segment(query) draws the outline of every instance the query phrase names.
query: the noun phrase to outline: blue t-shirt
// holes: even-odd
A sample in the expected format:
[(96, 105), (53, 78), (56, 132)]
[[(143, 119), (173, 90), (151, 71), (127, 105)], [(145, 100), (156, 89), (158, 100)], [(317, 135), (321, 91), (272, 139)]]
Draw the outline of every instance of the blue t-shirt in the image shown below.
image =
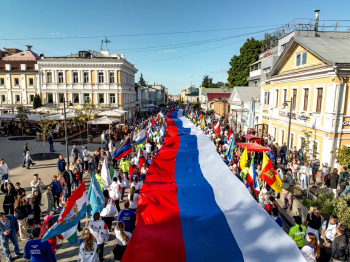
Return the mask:
[(274, 217), (271, 218), (275, 219), (276, 223), (282, 228), (283, 227), (283, 223), (281, 218), (279, 217), (276, 218)]
[(147, 166), (148, 168), (150, 166), (152, 159), (153, 158), (150, 158), (146, 160)]
[(124, 209), (120, 211), (117, 217), (117, 221), (120, 221), (124, 223), (126, 229), (129, 228), (133, 227), (135, 224), (135, 212), (131, 210), (128, 210)]
[(56, 262), (56, 259), (54, 254), (48, 241), (41, 242), (41, 239), (37, 240), (29, 240), (25, 245), (23, 258), (25, 258), (31, 261), (32, 262), (48, 262), (46, 261)]

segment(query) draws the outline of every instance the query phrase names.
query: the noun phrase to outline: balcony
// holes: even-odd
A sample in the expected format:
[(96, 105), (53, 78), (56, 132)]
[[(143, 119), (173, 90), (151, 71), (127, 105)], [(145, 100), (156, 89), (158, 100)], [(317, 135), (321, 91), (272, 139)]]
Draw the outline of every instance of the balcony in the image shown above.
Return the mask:
[(251, 77), (260, 76), (261, 74), (261, 69), (257, 69), (259, 70), (250, 71), (250, 73), (249, 77)]

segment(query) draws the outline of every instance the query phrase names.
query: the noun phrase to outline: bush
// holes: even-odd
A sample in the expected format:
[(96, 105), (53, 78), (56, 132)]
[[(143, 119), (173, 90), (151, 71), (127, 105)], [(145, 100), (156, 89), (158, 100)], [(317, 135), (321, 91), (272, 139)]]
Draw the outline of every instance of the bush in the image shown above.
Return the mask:
[(331, 215), (336, 215), (339, 219), (341, 224), (345, 225), (346, 227), (350, 228), (350, 209), (348, 206), (349, 200), (350, 202), (350, 197), (347, 198), (343, 197), (338, 198), (334, 198), (334, 195), (327, 192), (316, 193), (316, 199), (312, 200), (305, 198), (302, 201), (303, 205), (307, 206), (308, 208), (318, 206), (320, 211), (321, 216), (323, 216), (325, 220), (328, 220)]

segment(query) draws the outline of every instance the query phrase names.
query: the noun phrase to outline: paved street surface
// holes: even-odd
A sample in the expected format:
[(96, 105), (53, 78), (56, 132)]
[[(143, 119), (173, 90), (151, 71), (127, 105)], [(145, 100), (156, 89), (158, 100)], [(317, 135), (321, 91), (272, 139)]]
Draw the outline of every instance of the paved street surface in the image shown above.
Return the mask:
[[(0, 137), (0, 152), (2, 152), (1, 157), (4, 158), (10, 169), (9, 176), (9, 180), (14, 184), (19, 181), (22, 187), (26, 189), (27, 194), (31, 193), (30, 183), (33, 179), (33, 174), (39, 174), (43, 181), (44, 185), (48, 185), (52, 180), (52, 176), (58, 174), (56, 165), (57, 159), (42, 161), (33, 161), (37, 164), (29, 169), (22, 168), (22, 152), (25, 141), (12, 141), (5, 137)], [(60, 241), (58, 246), (56, 255), (57, 261), (77, 261), (77, 259), (79, 248), (79, 243), (73, 246), (69, 242), (58, 240)], [(110, 233), (110, 241), (106, 244), (104, 253), (106, 261), (114, 261), (112, 251), (116, 244), (114, 233)], [(31, 154), (39, 153), (43, 153), (43, 144), (35, 140), (28, 140), (28, 146), (31, 151)], [(57, 153), (62, 153), (65, 157), (65, 146), (60, 143), (54, 143), (54, 147)], [(47, 210), (47, 202), (46, 195), (43, 193), (42, 202), (45, 205), (41, 207), (42, 212)], [(88, 190), (91, 178), (90, 174), (85, 174), (84, 179), (86, 182), (86, 190)], [(90, 151), (94, 151), (101, 145), (97, 144), (86, 145)], [(23, 254), (24, 247), (26, 242), (19, 242), (20, 250)], [(18, 262), (25, 261), (29, 261), (22, 258), (15, 258), (14, 260)], [(46, 143), (45, 152), (50, 152), (48, 143)], [(0, 195), (0, 202), (3, 203), (4, 197), (2, 192)], [(57, 220), (59, 213), (55, 213), (54, 217), (54, 221)], [(81, 221), (82, 223), (82, 228), (84, 227), (85, 219)], [(1, 256), (1, 261), (5, 261), (5, 256)], [(3, 207), (2, 204), (0, 206), (0, 210), (3, 211)], [(71, 150), (72, 146), (69, 146), (69, 155)], [(78, 236), (80, 237), (80, 232), (78, 232)], [(42, 218), (46, 215), (43, 213)], [(83, 146), (79, 145), (79, 149)], [(120, 207), (124, 207), (122, 203)], [(12, 256), (15, 256), (14, 251)]]

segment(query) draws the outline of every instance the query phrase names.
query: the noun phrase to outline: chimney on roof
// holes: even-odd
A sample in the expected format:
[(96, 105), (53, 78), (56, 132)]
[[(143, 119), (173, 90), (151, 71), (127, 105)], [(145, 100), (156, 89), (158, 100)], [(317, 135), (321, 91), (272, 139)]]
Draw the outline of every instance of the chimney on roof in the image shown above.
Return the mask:
[(101, 54), (105, 55), (109, 57), (110, 56), (109, 51), (110, 50), (101, 50)]
[(27, 49), (27, 51), (31, 51), (32, 46), (30, 45), (26, 45)]
[(316, 10), (314, 11), (315, 13), (315, 19), (314, 30), (317, 31), (318, 31), (319, 18), (319, 14), (320, 10)]

